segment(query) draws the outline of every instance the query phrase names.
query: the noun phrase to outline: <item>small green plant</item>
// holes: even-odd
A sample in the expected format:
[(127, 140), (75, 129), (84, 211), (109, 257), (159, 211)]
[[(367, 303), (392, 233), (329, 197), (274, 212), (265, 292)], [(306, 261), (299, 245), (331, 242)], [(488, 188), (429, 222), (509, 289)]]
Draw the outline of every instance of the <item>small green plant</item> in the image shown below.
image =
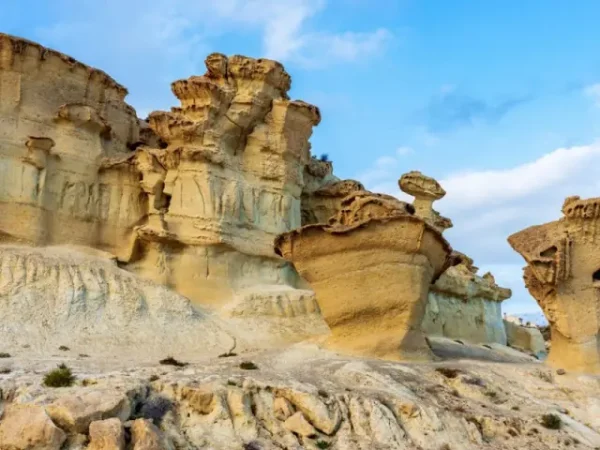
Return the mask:
[(320, 440), (316, 442), (316, 446), (320, 449), (327, 449), (329, 448), (331, 444), (328, 442), (321, 440)]
[(9, 358), (12, 356), (8, 353), (4, 352), (0, 352), (0, 358)]
[(78, 355), (79, 357), (83, 358), (87, 358), (90, 356), (87, 354), (82, 353)]
[(76, 378), (73, 374), (70, 368), (64, 364), (60, 364), (57, 369), (55, 369), (47, 373), (44, 377), (43, 384), (48, 387), (68, 387), (72, 386)]
[(228, 380), (227, 383), (228, 386), (237, 386), (237, 385), (234, 381), (230, 380)]
[(252, 362), (248, 361), (245, 361), (241, 363), (239, 367), (244, 370), (257, 370), (258, 368), (258, 366)]
[(155, 374), (154, 374), (149, 377), (149, 382), (153, 382), (159, 380), (159, 376)]
[(12, 372), (13, 371), (9, 368), (3, 368), (1, 369), (0, 370), (0, 374), (8, 374)]
[(551, 414), (546, 414), (542, 416), (541, 423), (544, 428), (557, 430), (561, 428), (562, 424), (562, 420), (561, 419), (558, 415), (550, 413)]
[(158, 362), (162, 365), (170, 365), (178, 367), (183, 367), (187, 365), (187, 363), (185, 363), (181, 362), (170, 356)]
[(520, 409), (520, 407), (516, 405), (514, 406), (510, 409), (517, 411), (521, 410)]
[(83, 379), (81, 383), (84, 387), (95, 385), (97, 384), (97, 381), (90, 379)]
[(69, 351), (70, 349), (69, 347), (62, 345), (58, 348), (61, 351)]

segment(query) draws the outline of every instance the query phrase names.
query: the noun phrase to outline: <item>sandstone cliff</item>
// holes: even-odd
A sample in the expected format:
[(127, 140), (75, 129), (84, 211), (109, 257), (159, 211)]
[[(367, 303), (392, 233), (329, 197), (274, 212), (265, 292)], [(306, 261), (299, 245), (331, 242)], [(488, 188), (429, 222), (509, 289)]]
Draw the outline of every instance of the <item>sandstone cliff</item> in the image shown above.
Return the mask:
[(551, 328), (551, 348), (548, 359), (548, 363), (561, 367), (600, 373), (600, 299), (598, 281), (600, 277), (600, 240), (598, 240), (598, 223), (600, 219), (600, 198), (595, 198), (584, 200), (577, 197), (568, 197), (565, 201), (562, 210), (563, 216), (560, 220), (528, 228), (512, 235), (508, 239), (509, 243), (527, 262), (524, 272), (525, 285), (544, 311)]
[(139, 140), (138, 120), (134, 110), (123, 101), (128, 91), (103, 72), (86, 66), (67, 56), (28, 41), (0, 33), (0, 241), (15, 241), (36, 245), (71, 243), (104, 249), (124, 259), (128, 258), (131, 246), (131, 230), (145, 216), (146, 202), (138, 182), (138, 175), (132, 170), (112, 170), (104, 166), (104, 158), (119, 158), (130, 153), (128, 146)]
[(301, 200), (305, 169), (311, 160), (308, 139), (321, 118), (317, 107), (287, 99), (291, 79), (279, 62), (218, 54), (208, 55), (206, 75), (173, 82), (172, 90), (182, 104), (168, 112), (152, 112), (148, 123), (138, 120), (133, 109), (123, 101), (128, 91), (105, 74), (37, 44), (2, 34), (0, 43), (0, 241), (35, 245), (75, 244), (99, 249), (116, 255), (123, 267), (141, 276), (170, 287), (199, 304), (221, 305), (233, 299), (235, 291), (257, 285), (297, 286), (299, 279), (289, 264), (272, 252), (273, 237), (301, 225)]
[(260, 284), (296, 284), (295, 275), (287, 263), (272, 253), (272, 241), (277, 234), (296, 228), (301, 224), (301, 197), (304, 167), (310, 160), (309, 138), (313, 127), (321, 121), (318, 109), (301, 101), (290, 101), (287, 97), (291, 79), (279, 63), (268, 60), (213, 54), (206, 59), (207, 75), (174, 82), (172, 88), (182, 105), (167, 112), (154, 112), (149, 116), (150, 126), (165, 144), (165, 148), (138, 147), (134, 161), (142, 176), (142, 187), (149, 199), (148, 222), (136, 229), (140, 240), (138, 261), (129, 267), (141, 276), (161, 281), (197, 302), (219, 304), (232, 296), (233, 290)]

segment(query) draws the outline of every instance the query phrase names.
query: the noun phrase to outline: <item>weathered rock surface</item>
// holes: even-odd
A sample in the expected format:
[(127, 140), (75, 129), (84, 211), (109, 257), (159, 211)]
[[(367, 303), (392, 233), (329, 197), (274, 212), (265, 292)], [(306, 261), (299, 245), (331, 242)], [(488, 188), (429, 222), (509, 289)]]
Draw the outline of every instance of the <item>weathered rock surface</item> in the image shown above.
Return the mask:
[(90, 445), (86, 448), (89, 450), (125, 450), (125, 436), (122, 422), (117, 418), (112, 418), (110, 419), (100, 420), (92, 422), (89, 426)]
[(0, 34), (0, 209), (0, 240), (17, 241), (38, 245), (73, 243), (107, 250), (126, 259), (131, 248), (131, 231), (143, 216), (145, 206), (136, 172), (127, 170), (105, 170), (102, 158), (119, 158), (130, 152), (126, 146), (139, 140), (138, 120), (134, 110), (123, 101), (128, 91), (103, 72), (86, 66), (67, 56), (22, 39)]
[(477, 268), (473, 266), (472, 260), (464, 255), (454, 252), (460, 261), (457, 265), (448, 268), (432, 286), (429, 293), (427, 306), (422, 328), (426, 334), (464, 340), (476, 343), (498, 343), (503, 345), (507, 343), (506, 333), (501, 314), (501, 302), (512, 296), (510, 289), (502, 288), (497, 285), (492, 275), (488, 273), (482, 276), (477, 275)]
[(165, 148), (140, 147), (136, 150), (135, 163), (143, 178), (141, 184), (149, 199), (148, 222), (136, 229), (140, 240), (140, 260), (129, 267), (143, 277), (161, 281), (196, 302), (220, 305), (231, 298), (233, 291), (259, 284), (296, 285), (296, 275), (285, 261), (273, 254), (272, 243), (276, 235), (300, 226), (304, 166), (311, 160), (308, 139), (320, 119), (318, 108), (300, 101), (290, 101), (287, 97), (291, 79), (279, 63), (270, 60), (212, 54), (206, 59), (207, 75), (174, 82), (171, 88), (182, 104), (168, 112), (154, 112), (149, 116), (150, 126), (165, 144)]
[[(567, 374), (556, 378), (539, 363), (453, 361), (403, 364), (383, 361), (342, 357), (307, 345), (297, 345), (286, 350), (203, 361), (181, 368), (146, 363), (134, 368), (129, 361), (91, 358), (66, 361), (80, 381), (85, 377), (97, 384), (58, 389), (41, 387), (42, 374), (55, 366), (55, 360), (30, 359), (23, 348), (13, 359), (13, 373), (0, 375), (3, 404), (7, 412), (24, 403), (43, 411), (41, 406), (59, 402), (62, 397), (108, 391), (123, 393), (131, 403), (130, 416), (124, 419), (126, 447), (137, 449), (230, 449), (323, 448), (327, 443), (332, 450), (410, 449), (437, 450), (442, 448), (461, 449), (516, 449), (551, 450), (572, 448), (591, 449), (600, 446), (600, 380), (596, 377)], [(544, 414), (554, 414), (561, 419), (560, 430), (545, 429), (541, 423)], [(240, 370), (239, 362), (252, 360), (259, 369), (252, 371)], [(96, 421), (83, 433), (92, 440)], [(121, 422), (115, 418), (112, 422), (117, 430)], [(6, 416), (0, 420), (0, 428), (5, 426)]]
[(538, 359), (542, 359), (546, 357), (546, 348), (545, 341), (540, 331), (537, 327), (528, 327), (513, 323), (509, 321), (504, 321), (508, 345), (526, 352), (534, 354)]
[(415, 209), (415, 215), (423, 219), (432, 226), (441, 232), (453, 226), (451, 220), (442, 216), (433, 209), (433, 203), (446, 195), (446, 192), (436, 180), (430, 177), (424, 175), (418, 171), (412, 171), (402, 175), (398, 182), (400, 189), (415, 198), (412, 204)]
[(131, 410), (129, 399), (122, 394), (116, 392), (96, 390), (97, 391), (85, 392), (70, 396), (63, 397), (52, 403), (46, 407), (46, 411), (53, 421), (59, 425), (65, 430), (76, 433), (85, 433), (92, 422), (98, 421), (103, 423), (96, 424), (101, 435), (101, 430), (112, 430), (114, 427), (106, 419), (116, 418), (123, 420), (130, 416)]
[(55, 425), (45, 412), (43, 407), (30, 404), (10, 404), (5, 406), (3, 414), (0, 417), (0, 449), (5, 450), (59, 450), (66, 439), (66, 434), (59, 428)]
[(0, 334), (3, 349), (18, 348), (26, 345), (42, 354), (55, 353), (60, 346), (65, 346), (78, 353), (100, 352), (111, 355), (131, 356), (143, 348), (145, 353), (166, 356), (165, 353), (178, 354), (198, 348), (217, 354), (229, 348), (232, 338), (222, 323), (208, 313), (192, 306), (189, 300), (163, 286), (142, 280), (118, 267), (114, 261), (67, 247), (34, 248), (19, 246), (0, 246)]
[(390, 196), (358, 191), (346, 197), (338, 214), (325, 225), (309, 225), (278, 237), (275, 246), (278, 253), (290, 260), (315, 291), (324, 318), (333, 332), (327, 341), (330, 348), (350, 353), (394, 359), (406, 357), (422, 358), (430, 355), (420, 328), (430, 283), (444, 271), (449, 263), (450, 246), (437, 230), (412, 214), (415, 208)]
[(332, 163), (328, 161), (322, 161), (312, 158), (305, 168), (304, 176), (305, 184), (302, 193), (302, 200), (301, 204), (302, 212), (302, 226), (321, 223), (324, 224), (328, 223), (329, 219), (335, 216), (341, 208), (342, 200), (353, 192), (360, 191), (364, 191), (364, 186), (357, 181), (351, 180), (340, 180), (332, 174), (333, 168)]
[(527, 266), (524, 270), (524, 281), (531, 295), (536, 299), (546, 316), (551, 328), (551, 347), (547, 363), (569, 370), (581, 370), (591, 372), (600, 372), (600, 262), (600, 239), (598, 239), (598, 224), (600, 220), (600, 198), (583, 200), (578, 197), (570, 197), (565, 200), (562, 210), (563, 216), (560, 220), (528, 228), (509, 237), (509, 244), (527, 261)]
[(0, 242), (29, 244), (34, 246), (74, 244), (98, 249), (115, 255), (123, 267), (145, 278), (169, 286), (198, 304), (219, 306), (232, 300), (235, 291), (260, 284), (297, 286), (298, 277), (288, 263), (273, 253), (272, 242), (276, 235), (301, 226), (301, 199), (305, 167), (311, 160), (308, 140), (320, 117), (317, 107), (286, 97), (292, 81), (281, 65), (275, 61), (217, 54), (208, 55), (206, 75), (173, 82), (172, 89), (182, 105), (167, 112), (153, 112), (147, 122), (139, 121), (133, 109), (123, 101), (128, 91), (101, 71), (85, 66), (67, 56), (25, 40), (0, 33)]

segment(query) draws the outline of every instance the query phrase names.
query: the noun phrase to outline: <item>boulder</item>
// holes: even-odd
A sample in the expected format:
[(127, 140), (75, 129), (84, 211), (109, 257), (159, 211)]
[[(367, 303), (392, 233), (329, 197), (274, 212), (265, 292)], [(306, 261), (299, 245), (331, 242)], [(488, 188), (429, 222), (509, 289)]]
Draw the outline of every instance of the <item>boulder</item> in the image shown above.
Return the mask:
[[(117, 418), (123, 421), (127, 419), (131, 413), (130, 403), (127, 397), (123, 394), (117, 392), (99, 391), (84, 391), (69, 396), (61, 397), (46, 407), (46, 411), (51, 418), (64, 429), (76, 433), (86, 433), (91, 423), (95, 421), (103, 421), (110, 418)], [(105, 429), (104, 426), (109, 427), (112, 422), (108, 422), (98, 429)]]
[(125, 450), (125, 438), (123, 426), (121, 422), (117, 417), (109, 419), (91, 422), (89, 429), (90, 443), (87, 449), (90, 450)]
[(61, 429), (57, 427), (46, 413), (43, 407), (30, 404), (9, 404), (4, 408), (4, 412), (0, 420), (0, 448), (10, 450), (59, 450), (66, 439), (66, 435)]

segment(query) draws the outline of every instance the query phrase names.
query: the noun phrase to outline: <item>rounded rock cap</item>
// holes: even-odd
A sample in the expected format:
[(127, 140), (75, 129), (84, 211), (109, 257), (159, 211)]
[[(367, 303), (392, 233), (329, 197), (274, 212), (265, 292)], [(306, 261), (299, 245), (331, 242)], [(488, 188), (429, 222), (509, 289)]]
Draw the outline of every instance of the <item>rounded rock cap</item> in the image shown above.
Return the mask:
[(428, 198), (436, 200), (443, 198), (446, 194), (446, 192), (436, 180), (430, 177), (424, 175), (418, 171), (412, 171), (402, 175), (398, 182), (400, 189), (404, 192), (417, 198)]

